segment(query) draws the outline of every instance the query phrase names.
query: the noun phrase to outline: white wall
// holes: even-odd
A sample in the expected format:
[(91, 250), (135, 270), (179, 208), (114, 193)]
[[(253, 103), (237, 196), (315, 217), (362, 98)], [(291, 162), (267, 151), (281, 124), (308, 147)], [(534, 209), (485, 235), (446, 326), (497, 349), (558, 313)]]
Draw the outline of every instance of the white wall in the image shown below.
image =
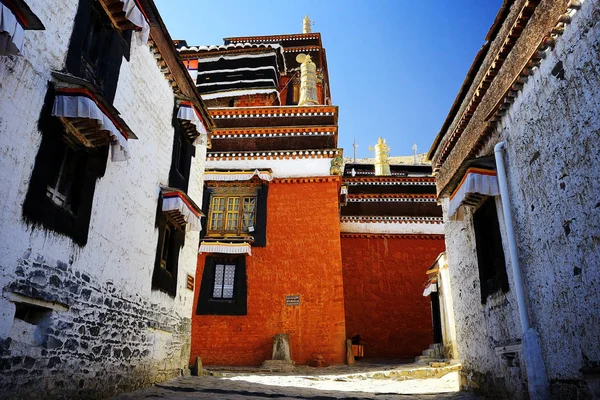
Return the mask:
[[(198, 239), (198, 232), (188, 233), (179, 260), (177, 296), (173, 299), (164, 293), (150, 290), (158, 236), (155, 220), (160, 184), (167, 186), (174, 132), (171, 124), (174, 101), (173, 94), (148, 47), (132, 40), (130, 61), (123, 60), (114, 105), (139, 140), (130, 140), (131, 159), (125, 162), (108, 161), (105, 176), (97, 180), (87, 244), (81, 248), (68, 238), (42, 228), (34, 228), (23, 223), (22, 208), (41, 137), (37, 123), (52, 69), (63, 69), (78, 2), (41, 0), (27, 2), (45, 25), (47, 30), (38, 32), (26, 31), (24, 57), (0, 57), (0, 171), (0, 227), (0, 324), (0, 344), (6, 351), (0, 354), (0, 361), (14, 363), (10, 371), (27, 371), (19, 375), (0, 374), (0, 392), (14, 390), (34, 377), (35, 384), (27, 384), (27, 390), (38, 390), (87, 393), (113, 393), (118, 388), (134, 388), (179, 375), (188, 365), (193, 292), (186, 288), (186, 273), (195, 276)], [(48, 297), (70, 305), (69, 311), (54, 311), (46, 327), (30, 327), (32, 333), (19, 338), (13, 325), (14, 305), (8, 300), (10, 289), (15, 285), (34, 287)], [(206, 148), (198, 145), (191, 172), (189, 194), (196, 203), (201, 204), (202, 178)]]
[[(507, 144), (507, 172), (521, 265), (523, 270), (530, 318), (539, 333), (546, 367), (555, 398), (575, 398), (585, 392), (567, 381), (585, 379), (580, 369), (600, 360), (600, 270), (598, 261), (600, 253), (600, 135), (600, 3), (596, 0), (587, 0), (560, 37), (531, 77), (503, 120), (497, 134), (484, 151), (489, 153), (494, 144), (504, 139)], [(510, 390), (518, 391), (522, 384), (519, 373), (500, 360), (492, 349), (504, 340), (521, 338), (511, 269), (505, 244), (510, 292), (496, 295), (483, 307), (480, 301), (477, 262), (471, 212), (467, 212), (464, 221), (445, 221), (446, 240), (456, 317), (457, 337), (465, 369), (486, 379), (505, 380)], [(564, 79), (552, 74), (560, 61), (564, 69)], [(447, 209), (447, 198), (444, 202), (445, 217)]]
[(267, 158), (254, 160), (249, 159), (245, 160), (208, 160), (206, 166), (207, 169), (230, 169), (234, 170), (247, 169), (264, 169), (271, 168), (273, 172), (273, 178), (280, 178), (310, 177), (323, 176), (329, 176), (331, 165), (332, 158), (306, 158), (284, 159), (276, 159), (268, 160)]
[(444, 234), (444, 228), (443, 224), (435, 223), (395, 223), (373, 222), (341, 222), (340, 226), (341, 232), (352, 233), (360, 233), (405, 234)]

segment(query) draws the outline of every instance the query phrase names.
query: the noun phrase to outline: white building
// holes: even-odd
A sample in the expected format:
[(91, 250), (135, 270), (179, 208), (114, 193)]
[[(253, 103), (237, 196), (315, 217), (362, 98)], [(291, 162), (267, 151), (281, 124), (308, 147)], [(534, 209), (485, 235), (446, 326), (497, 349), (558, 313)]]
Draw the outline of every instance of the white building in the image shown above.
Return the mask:
[(193, 82), (182, 64), (152, 0), (9, 0), (1, 0), (0, 54), (0, 211), (0, 397), (9, 398), (41, 393), (71, 397), (109, 396), (119, 391), (148, 385), (185, 373), (189, 363), (191, 314), (201, 212), (202, 180), (206, 150), (212, 125)]
[(438, 191), (444, 211), (446, 242), (459, 356), (463, 363), (463, 385), (493, 394), (510, 394), (512, 398), (535, 398), (577, 399), (600, 397), (600, 385), (596, 377), (600, 363), (600, 274), (598, 259), (600, 252), (600, 179), (598, 134), (600, 130), (600, 3), (596, 0), (575, 1), (561, 0), (506, 1), (489, 33), (429, 154), (437, 174)]

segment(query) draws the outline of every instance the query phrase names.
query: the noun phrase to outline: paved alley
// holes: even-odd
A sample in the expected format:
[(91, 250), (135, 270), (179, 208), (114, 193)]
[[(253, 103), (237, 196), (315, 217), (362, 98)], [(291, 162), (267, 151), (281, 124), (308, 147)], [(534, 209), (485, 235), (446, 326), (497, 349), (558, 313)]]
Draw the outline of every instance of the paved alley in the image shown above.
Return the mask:
[(293, 373), (267, 373), (263, 371), (250, 369), (224, 370), (211, 369), (209, 373), (215, 376), (183, 377), (159, 384), (154, 387), (119, 396), (120, 400), (157, 398), (172, 399), (227, 399), (234, 400), (250, 398), (255, 399), (376, 399), (380, 400), (407, 399), (436, 399), (469, 400), (481, 398), (472, 394), (459, 392), (458, 373), (459, 365), (450, 365), (440, 368), (432, 368), (417, 364), (387, 365), (362, 363), (354, 366), (336, 366), (320, 369), (297, 365)]
[[(258, 399), (317, 399), (321, 400), (338, 399), (370, 399), (385, 400), (408, 399), (427, 400), (431, 399), (468, 400), (482, 399), (484, 398), (468, 393), (459, 392), (430, 394), (412, 394), (374, 393), (355, 391), (333, 390), (322, 390), (312, 387), (299, 387), (270, 385), (253, 382), (208, 376), (201, 377), (183, 377), (154, 386), (150, 388), (133, 392), (116, 398), (120, 400), (155, 399), (220, 399), (225, 400)], [(416, 386), (419, 381), (413, 381)]]

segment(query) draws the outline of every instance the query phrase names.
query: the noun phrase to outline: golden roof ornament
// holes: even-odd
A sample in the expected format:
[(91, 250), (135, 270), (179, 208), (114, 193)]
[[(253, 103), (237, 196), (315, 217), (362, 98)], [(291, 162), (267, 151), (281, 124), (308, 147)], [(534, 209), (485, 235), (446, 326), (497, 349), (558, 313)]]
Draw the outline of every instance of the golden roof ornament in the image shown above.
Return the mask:
[(312, 33), (312, 29), (311, 27), (312, 23), (307, 14), (303, 19), (303, 32), (304, 34), (308, 33)]
[(316, 64), (311, 59), (310, 55), (300, 54), (296, 58), (297, 62), (301, 63), (300, 92), (300, 96), (298, 106), (311, 105), (318, 105), (317, 85)]
[(375, 176), (391, 176), (391, 172), (389, 164), (389, 155), (390, 149), (386, 142), (384, 138), (379, 138), (377, 143), (374, 148), (370, 146), (369, 151), (375, 150)]

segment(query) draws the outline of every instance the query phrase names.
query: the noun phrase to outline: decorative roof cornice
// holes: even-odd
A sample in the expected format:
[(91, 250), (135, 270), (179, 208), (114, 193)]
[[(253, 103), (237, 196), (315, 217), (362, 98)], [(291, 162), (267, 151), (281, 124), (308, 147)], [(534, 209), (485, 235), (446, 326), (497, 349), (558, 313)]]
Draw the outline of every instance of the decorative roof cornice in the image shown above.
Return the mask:
[(394, 178), (390, 177), (386, 177), (354, 178), (344, 177), (344, 182), (350, 186), (369, 186), (373, 185), (378, 186), (411, 186), (415, 185), (422, 186), (435, 186), (436, 182), (434, 177), (398, 177)]
[(269, 138), (282, 137), (327, 136), (334, 136), (337, 132), (337, 126), (331, 126), (322, 127), (316, 126), (312, 126), (310, 127), (293, 127), (271, 128), (251, 128), (245, 129), (241, 128), (233, 129), (218, 129), (213, 131), (213, 139), (228, 139), (251, 138)]
[(351, 202), (367, 203), (372, 202), (424, 202), (422, 203), (431, 202), (436, 202), (437, 200), (435, 195), (413, 194), (349, 194), (346, 201)]
[[(540, 0), (526, 0), (517, 18), (506, 36), (506, 40), (498, 50), (488, 69), (474, 91), (465, 109), (464, 108), (461, 116), (449, 135), (447, 135), (449, 131), (439, 133), (432, 148), (429, 153), (428, 158), (433, 159), (434, 169), (439, 167), (446, 159), (467, 126), (473, 115), (481, 102), (492, 82), (498, 74), (508, 55), (510, 53), (533, 14)], [(458, 113), (446, 117), (454, 119)], [(463, 103), (468, 101), (464, 98)], [(441, 151), (437, 154), (441, 146)]]
[(379, 223), (381, 222), (386, 223), (433, 223), (438, 224), (443, 223), (443, 217), (427, 217), (405, 216), (343, 216), (339, 219), (342, 222)]
[(241, 37), (237, 37), (223, 38), (224, 42), (239, 43), (239, 42), (250, 43), (254, 43), (259, 42), (263, 43), (268, 42), (277, 42), (299, 40), (303, 40), (320, 39), (320, 33), (310, 33), (306, 34), (293, 34), (279, 35), (257, 36)]
[(293, 183), (291, 184), (302, 183), (315, 183), (336, 182), (340, 182), (340, 176), (325, 176), (323, 177), (308, 177), (286, 178), (274, 178), (271, 182), (271, 184), (279, 184), (283, 183), (288, 184)]
[(207, 153), (207, 160), (213, 161), (226, 160), (235, 160), (262, 159), (266, 160), (277, 159), (305, 159), (328, 158), (332, 158), (343, 155), (341, 149), (328, 149), (324, 150), (286, 150), (266, 151), (244, 152), (231, 151), (229, 152), (211, 152)]
[(236, 44), (221, 45), (199, 46), (186, 47), (184, 46), (178, 49), (179, 52), (195, 52), (199, 53), (212, 52), (219, 52), (225, 50), (236, 50), (243, 49), (245, 50), (253, 48), (255, 49), (259, 48), (272, 49), (279, 49), (281, 46), (277, 44), (265, 43), (234, 43)]
[(413, 239), (444, 240), (444, 235), (434, 234), (390, 234), (368, 233), (347, 233), (341, 232), (341, 238), (357, 238), (380, 239)]
[[(550, 20), (550, 29), (546, 24), (546, 33), (540, 28), (541, 38), (536, 46), (534, 41), (532, 46), (528, 48), (533, 50), (513, 79), (508, 80), (507, 89), (504, 90), (485, 117), (481, 126), (476, 129), (478, 136), (466, 153), (466, 157), (462, 157), (462, 160), (472, 158), (482, 149), (491, 135), (496, 131), (498, 124), (509, 110), (519, 93), (546, 56), (546, 52), (554, 48), (556, 40), (562, 34), (573, 17), (581, 7), (581, 0), (570, 0), (567, 5), (565, 11), (559, 15), (553, 26)], [(459, 133), (453, 132), (446, 141), (438, 146), (434, 145), (428, 154), (433, 157), (433, 163), (438, 171), (451, 154), (454, 147), (469, 124), (470, 118), (474, 113), (474, 109), (468, 120), (461, 122), (458, 127), (462, 126)], [(451, 173), (446, 172), (438, 183), (438, 194), (445, 195), (449, 188), (449, 183), (461, 167), (454, 164)], [(540, 0), (528, 0), (524, 7), (538, 2)], [(511, 39), (510, 32), (504, 45)], [(497, 58), (503, 54), (501, 50), (496, 57)], [(504, 56), (504, 60), (508, 55), (509, 49)], [(479, 102), (483, 98), (483, 94), (479, 98)], [(454, 142), (450, 142), (454, 136)], [(523, 16), (519, 14), (519, 19)], [(512, 29), (516, 29), (514, 24)]]
[(280, 107), (246, 107), (216, 108), (209, 108), (209, 113), (213, 119), (256, 118), (298, 117), (323, 116), (334, 116), (337, 114), (338, 106), (311, 106), (307, 107), (289, 106), (282, 106)]
[(292, 53), (299, 52), (303, 53), (310, 52), (318, 52), (322, 50), (323, 49), (319, 46), (302, 46), (298, 47), (284, 48), (284, 52), (287, 53)]

